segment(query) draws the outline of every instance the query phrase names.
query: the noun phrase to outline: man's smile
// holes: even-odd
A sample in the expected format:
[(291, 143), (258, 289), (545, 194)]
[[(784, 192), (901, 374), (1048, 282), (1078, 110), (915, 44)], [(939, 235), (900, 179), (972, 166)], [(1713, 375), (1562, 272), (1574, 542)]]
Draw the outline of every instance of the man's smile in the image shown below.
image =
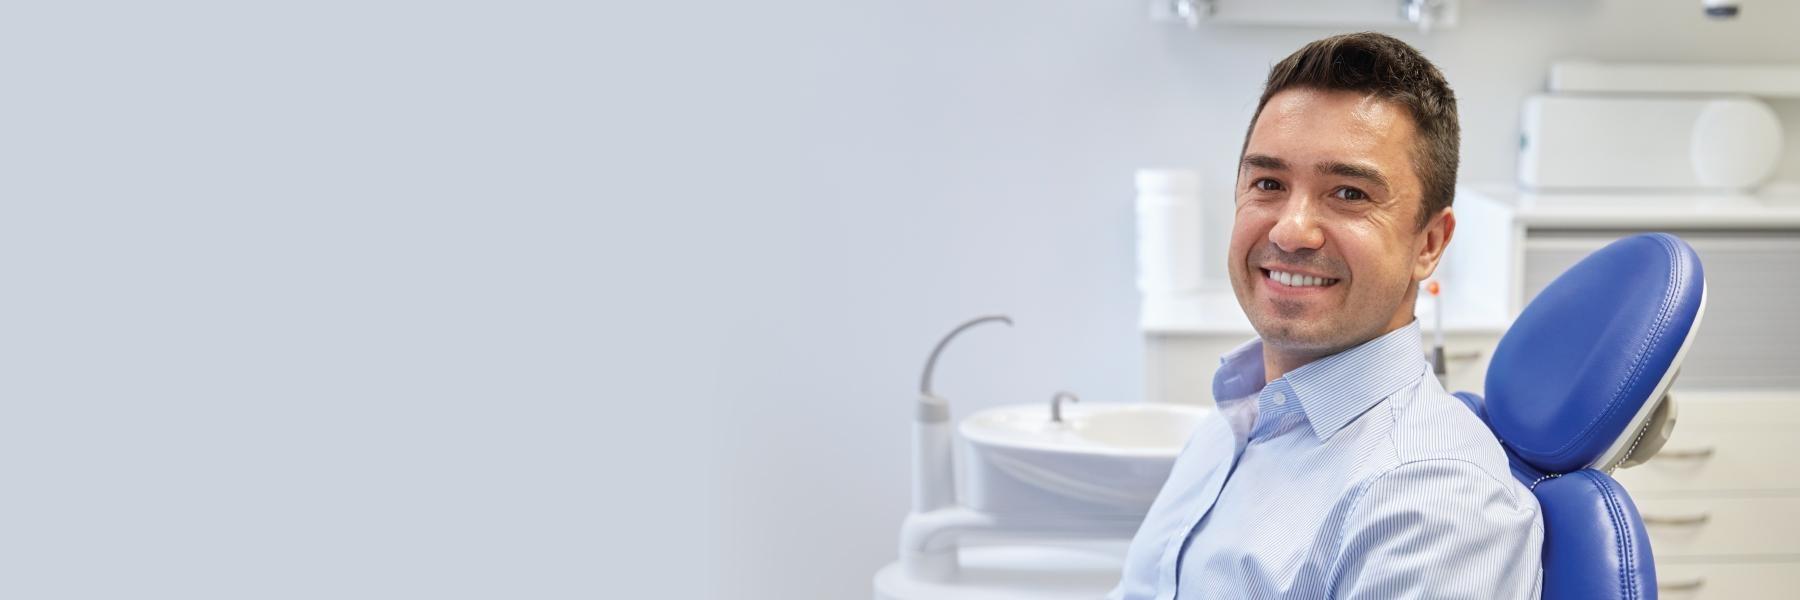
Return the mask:
[(1331, 290), (1343, 280), (1295, 271), (1264, 268), (1259, 270), (1264, 286), (1279, 296), (1313, 296)]

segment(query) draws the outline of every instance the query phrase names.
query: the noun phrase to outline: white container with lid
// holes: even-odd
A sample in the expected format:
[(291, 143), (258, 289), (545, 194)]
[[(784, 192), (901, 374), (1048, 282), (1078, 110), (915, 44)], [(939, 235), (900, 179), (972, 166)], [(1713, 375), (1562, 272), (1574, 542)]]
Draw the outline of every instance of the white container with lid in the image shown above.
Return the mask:
[(1201, 177), (1196, 171), (1184, 169), (1143, 169), (1136, 172), (1137, 256), (1137, 286), (1145, 296), (1179, 295), (1196, 293), (1202, 290), (1204, 257), (1202, 228)]

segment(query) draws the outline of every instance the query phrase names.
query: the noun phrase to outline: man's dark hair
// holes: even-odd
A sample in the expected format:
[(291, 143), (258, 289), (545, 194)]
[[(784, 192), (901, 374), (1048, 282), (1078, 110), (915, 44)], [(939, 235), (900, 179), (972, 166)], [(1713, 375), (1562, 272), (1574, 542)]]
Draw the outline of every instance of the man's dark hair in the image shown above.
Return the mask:
[(1298, 88), (1368, 93), (1406, 108), (1413, 118), (1420, 144), (1411, 151), (1415, 170), (1421, 179), (1423, 195), (1418, 227), (1423, 228), (1430, 218), (1452, 204), (1459, 158), (1460, 130), (1455, 97), (1440, 71), (1413, 47), (1393, 37), (1369, 31), (1335, 36), (1311, 42), (1272, 67), (1245, 139), (1245, 150), (1258, 118), (1271, 97), (1284, 90)]

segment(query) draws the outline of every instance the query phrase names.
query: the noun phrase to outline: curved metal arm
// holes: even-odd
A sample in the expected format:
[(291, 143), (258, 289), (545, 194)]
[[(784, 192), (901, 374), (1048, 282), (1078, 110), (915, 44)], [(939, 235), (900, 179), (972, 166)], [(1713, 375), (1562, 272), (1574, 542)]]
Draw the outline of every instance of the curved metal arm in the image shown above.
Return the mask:
[(924, 369), (921, 381), (921, 394), (931, 395), (931, 381), (935, 366), (939, 356), (953, 338), (965, 330), (983, 323), (993, 321), (999, 321), (1011, 326), (1012, 322), (1009, 316), (1003, 315), (988, 315), (973, 319), (962, 324), (954, 329), (941, 339), (930, 355)]

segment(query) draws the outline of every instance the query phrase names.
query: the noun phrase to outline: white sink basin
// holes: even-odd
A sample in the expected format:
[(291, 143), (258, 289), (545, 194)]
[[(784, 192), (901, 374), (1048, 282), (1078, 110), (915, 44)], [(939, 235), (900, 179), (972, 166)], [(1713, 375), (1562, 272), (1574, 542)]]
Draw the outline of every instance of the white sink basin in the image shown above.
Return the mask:
[(1213, 411), (1209, 408), (1170, 404), (1134, 403), (1126, 404), (1065, 404), (1061, 423), (1051, 421), (1048, 404), (1002, 406), (978, 412), (961, 421), (959, 431), (966, 444), (966, 503), (974, 508), (991, 512), (1051, 512), (1141, 516), (1153, 501), (1182, 447), (1194, 430)]
[(1063, 407), (1063, 423), (1051, 422), (1048, 406), (1041, 404), (1004, 406), (981, 411), (965, 419), (959, 428), (964, 438), (972, 443), (1063, 452), (1173, 458), (1177, 454), (1201, 418), (1210, 413), (1210, 409), (1182, 405), (1138, 403), (1134, 404), (1074, 404)]

